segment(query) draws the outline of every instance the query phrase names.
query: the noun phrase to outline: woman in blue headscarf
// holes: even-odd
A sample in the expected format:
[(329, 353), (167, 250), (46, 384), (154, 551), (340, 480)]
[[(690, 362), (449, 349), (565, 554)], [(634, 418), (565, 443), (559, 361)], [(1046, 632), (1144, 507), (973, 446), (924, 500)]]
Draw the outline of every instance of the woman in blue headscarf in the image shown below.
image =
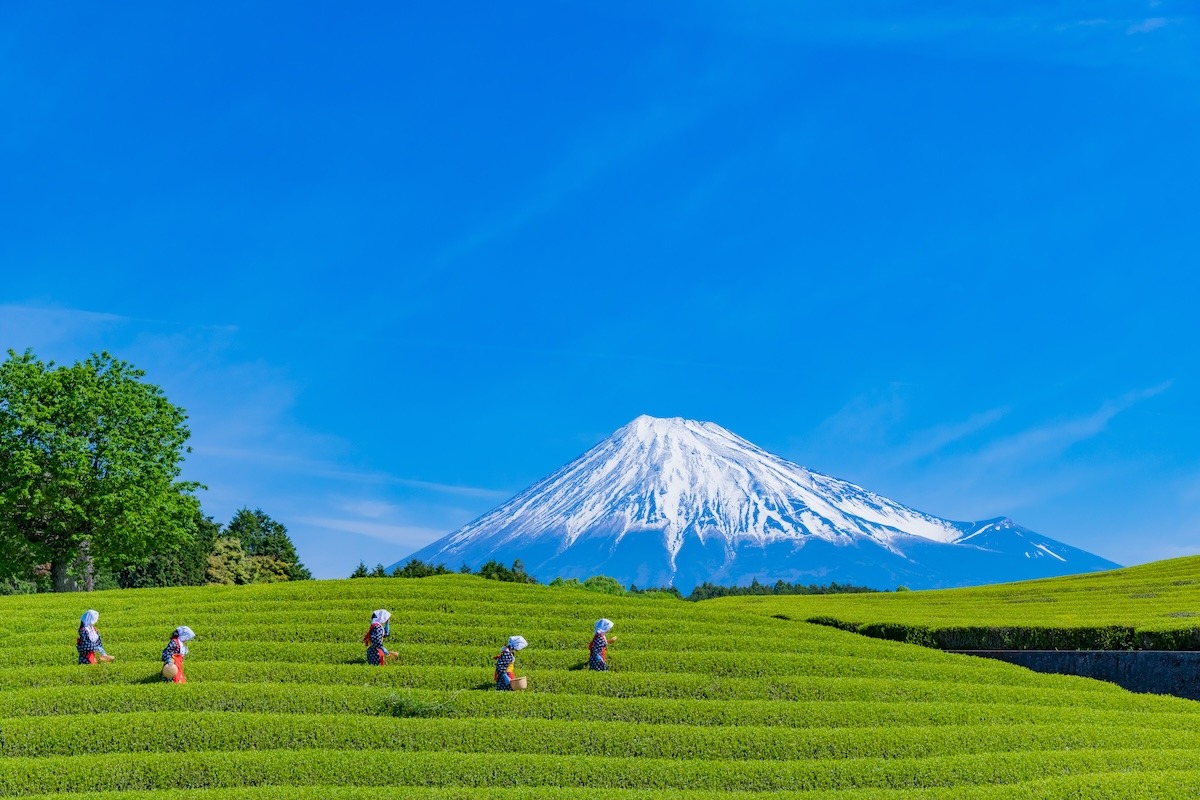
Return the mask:
[(506, 644), (501, 650), (499, 655), (493, 657), (497, 662), (494, 675), (496, 689), (502, 691), (512, 691), (512, 684), (514, 676), (515, 652), (523, 649), (527, 646), (527, 642), (522, 636), (514, 635), (507, 640)]
[(607, 635), (613, 626), (613, 622), (605, 617), (596, 622), (594, 630), (594, 636), (589, 649), (588, 669), (598, 671), (604, 671), (608, 670), (606, 651), (609, 641)]
[(368, 630), (364, 636), (363, 640), (366, 647), (366, 657), (369, 664), (376, 666), (383, 666), (387, 657), (394, 657), (399, 654), (387, 650), (384, 646), (384, 639), (390, 637), (390, 612), (384, 609), (380, 609), (373, 612)]
[(188, 654), (188, 649), (185, 643), (195, 638), (195, 634), (189, 627), (181, 626), (173, 631), (167, 646), (162, 651), (163, 671), (163, 678), (174, 683), (186, 683), (183, 667), (184, 657)]
[(100, 616), (97, 611), (89, 609), (81, 617), (77, 641), (78, 663), (82, 665), (87, 664), (94, 664), (98, 661), (110, 662), (115, 659), (106, 653), (103, 647), (101, 636), (94, 626)]

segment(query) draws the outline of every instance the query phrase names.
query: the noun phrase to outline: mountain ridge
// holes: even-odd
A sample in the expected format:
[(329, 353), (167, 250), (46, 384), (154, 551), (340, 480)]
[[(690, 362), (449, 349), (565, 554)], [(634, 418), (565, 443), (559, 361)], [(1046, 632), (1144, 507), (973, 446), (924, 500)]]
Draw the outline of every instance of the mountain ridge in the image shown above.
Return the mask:
[(857, 583), (878, 588), (929, 588), (1015, 580), (1115, 568), (1116, 564), (1021, 527), (1007, 517), (960, 523), (918, 511), (846, 481), (816, 472), (770, 453), (714, 423), (642, 415), (588, 451), (465, 526), (409, 556), (426, 561), (458, 561), (477, 567), (487, 560), (522, 560), (529, 572), (543, 579), (608, 574), (626, 584), (675, 586), (686, 591), (699, 582), (747, 583), (752, 580)]

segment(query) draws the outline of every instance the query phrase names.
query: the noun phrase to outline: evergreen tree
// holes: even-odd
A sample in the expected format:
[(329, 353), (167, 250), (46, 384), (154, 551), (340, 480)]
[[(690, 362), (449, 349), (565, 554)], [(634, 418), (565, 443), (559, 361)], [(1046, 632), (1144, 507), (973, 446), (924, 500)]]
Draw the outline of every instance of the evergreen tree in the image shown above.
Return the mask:
[[(269, 558), (279, 563), (262, 574), (286, 574), (285, 580), (311, 580), (311, 573), (300, 561), (285, 526), (270, 517), (260, 509), (251, 510), (243, 508), (236, 512), (226, 529), (226, 535), (238, 539), (247, 556), (254, 558)], [(278, 572), (278, 565), (283, 565), (283, 572)]]

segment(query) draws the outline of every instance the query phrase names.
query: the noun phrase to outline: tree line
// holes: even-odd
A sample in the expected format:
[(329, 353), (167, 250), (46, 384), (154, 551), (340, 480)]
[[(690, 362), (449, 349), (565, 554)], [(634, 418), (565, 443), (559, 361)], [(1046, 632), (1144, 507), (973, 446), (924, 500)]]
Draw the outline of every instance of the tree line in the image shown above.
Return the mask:
[(160, 388), (144, 380), (145, 373), (105, 352), (68, 366), (40, 360), (30, 349), (19, 355), (11, 349), (0, 367), (0, 593), (227, 583), (250, 583), (311, 578), (298, 557), (284, 527), (260, 510), (240, 509), (224, 528), (203, 513), (196, 495), (202, 484), (180, 479), (189, 433), (184, 410), (170, 403)]
[[(756, 578), (747, 586), (723, 586), (707, 582), (697, 585), (686, 597), (674, 586), (642, 588), (632, 585), (627, 589), (616, 579), (602, 574), (584, 579), (555, 577), (548, 585), (555, 587), (572, 587), (614, 595), (630, 594), (668, 596), (693, 602), (723, 596), (861, 593), (879, 591), (871, 588), (833, 582), (825, 585), (778, 582), (772, 584), (760, 584)], [(444, 563), (432, 564), (414, 558), (389, 573), (382, 563), (369, 570), (362, 561), (349, 578), (383, 577), (418, 578), (454, 573)], [(495, 561), (488, 561), (476, 571), (464, 563), (456, 572), (500, 581), (538, 584), (538, 580), (527, 573), (520, 559), (514, 561), (511, 568)]]

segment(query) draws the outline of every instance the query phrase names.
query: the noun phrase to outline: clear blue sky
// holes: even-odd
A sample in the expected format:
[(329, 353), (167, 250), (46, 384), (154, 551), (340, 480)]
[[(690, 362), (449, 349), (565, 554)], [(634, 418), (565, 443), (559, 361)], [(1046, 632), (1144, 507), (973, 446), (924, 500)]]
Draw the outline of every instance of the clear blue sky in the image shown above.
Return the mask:
[(1126, 564), (1200, 552), (1200, 278), (1200, 13), (1193, 3), (810, 3), (682, 2), (381, 3), (9, 4), (0, 11), (0, 346), (68, 362), (104, 348), (134, 363), (189, 412), (193, 437), (186, 475), (207, 484), (202, 507), (224, 523), (239, 506), (260, 507), (286, 525), (317, 577), (344, 577), (358, 561), (390, 563), (499, 503), (642, 413), (711, 420), (784, 457), (938, 515), (967, 521), (1005, 514), (1039, 532)]

